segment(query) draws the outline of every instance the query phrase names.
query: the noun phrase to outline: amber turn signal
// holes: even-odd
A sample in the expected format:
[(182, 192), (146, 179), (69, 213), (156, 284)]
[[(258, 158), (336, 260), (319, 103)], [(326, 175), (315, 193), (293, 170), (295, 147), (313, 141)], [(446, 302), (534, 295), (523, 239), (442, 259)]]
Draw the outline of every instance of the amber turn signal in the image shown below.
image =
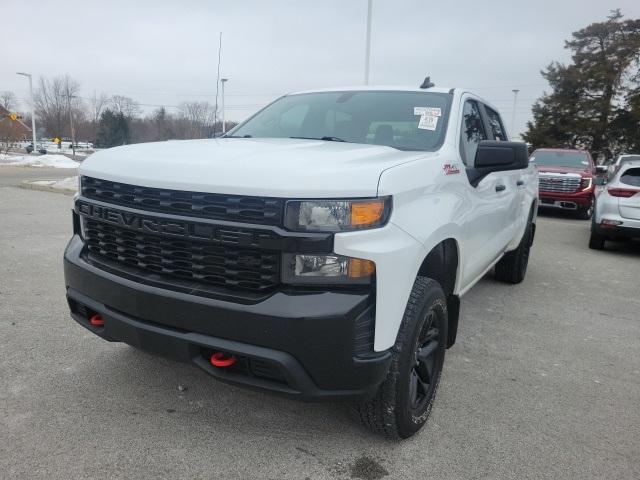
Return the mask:
[(375, 263), (369, 260), (360, 259), (356, 258), (350, 258), (348, 268), (348, 278), (358, 278), (369, 277), (375, 273)]
[(364, 226), (378, 223), (382, 218), (385, 208), (385, 204), (384, 199), (377, 199), (360, 202), (353, 202), (351, 206), (351, 226)]

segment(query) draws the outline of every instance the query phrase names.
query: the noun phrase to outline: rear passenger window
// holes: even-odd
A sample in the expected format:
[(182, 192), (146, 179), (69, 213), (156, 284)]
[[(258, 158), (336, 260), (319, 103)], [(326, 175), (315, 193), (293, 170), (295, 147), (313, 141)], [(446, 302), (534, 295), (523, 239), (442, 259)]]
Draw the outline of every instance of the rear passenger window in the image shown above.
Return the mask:
[(491, 132), (492, 139), (502, 141), (508, 141), (508, 139), (501, 119), (499, 114), (494, 110), (486, 106), (485, 105), (485, 109), (488, 116)]
[(479, 142), (487, 139), (485, 131), (477, 102), (472, 100), (467, 100), (464, 105), (463, 112), (462, 128), (460, 142), (461, 157), (466, 166), (473, 163)]
[(628, 185), (636, 187), (640, 187), (640, 168), (630, 168), (623, 173), (620, 178), (620, 182)]

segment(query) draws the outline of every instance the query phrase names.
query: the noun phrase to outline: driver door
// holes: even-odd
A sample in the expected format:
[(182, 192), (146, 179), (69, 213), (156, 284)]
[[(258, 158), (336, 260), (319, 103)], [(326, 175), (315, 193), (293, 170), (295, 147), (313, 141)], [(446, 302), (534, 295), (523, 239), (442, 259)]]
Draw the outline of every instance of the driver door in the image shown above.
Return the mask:
[[(486, 176), (474, 187), (470, 182), (467, 190), (469, 203), (468, 217), (463, 223), (464, 239), (467, 253), (462, 277), (463, 285), (467, 285), (475, 280), (497, 259), (501, 256), (511, 239), (507, 225), (511, 220), (512, 208), (517, 199), (517, 192), (515, 182), (510, 182), (509, 172), (493, 172)], [(463, 100), (460, 134), (460, 154), (462, 162), (468, 167), (472, 167), (479, 142), (488, 139), (489, 126), (481, 103), (472, 97), (468, 97)]]

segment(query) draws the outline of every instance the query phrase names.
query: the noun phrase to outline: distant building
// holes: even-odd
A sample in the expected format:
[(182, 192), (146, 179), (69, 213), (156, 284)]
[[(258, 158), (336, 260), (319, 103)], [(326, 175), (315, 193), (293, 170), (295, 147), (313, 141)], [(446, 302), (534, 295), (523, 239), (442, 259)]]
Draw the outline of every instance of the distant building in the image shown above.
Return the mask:
[(0, 106), (0, 137), (10, 136), (15, 140), (30, 140), (32, 129), (29, 127), (19, 119), (14, 121), (9, 118), (10, 112), (2, 106)]

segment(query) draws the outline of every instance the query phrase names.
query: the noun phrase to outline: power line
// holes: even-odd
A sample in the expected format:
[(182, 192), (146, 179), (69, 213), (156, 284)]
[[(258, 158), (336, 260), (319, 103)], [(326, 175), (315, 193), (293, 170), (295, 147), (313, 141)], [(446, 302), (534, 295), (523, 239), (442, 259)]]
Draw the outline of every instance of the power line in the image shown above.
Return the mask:
[[(252, 103), (248, 104), (231, 104), (226, 107), (239, 109), (246, 108), (259, 108), (268, 104), (266, 103)], [(181, 104), (175, 105), (162, 103), (158, 104), (142, 103), (136, 102), (137, 105), (145, 107), (155, 107), (176, 108), (180, 108), (183, 106)], [(78, 98), (89, 101), (93, 98), (90, 97), (82, 96), (78, 95), (74, 95), (74, 98)], [(24, 101), (28, 100), (24, 97), (15, 97), (19, 100)], [(188, 103), (187, 101), (182, 103)]]

